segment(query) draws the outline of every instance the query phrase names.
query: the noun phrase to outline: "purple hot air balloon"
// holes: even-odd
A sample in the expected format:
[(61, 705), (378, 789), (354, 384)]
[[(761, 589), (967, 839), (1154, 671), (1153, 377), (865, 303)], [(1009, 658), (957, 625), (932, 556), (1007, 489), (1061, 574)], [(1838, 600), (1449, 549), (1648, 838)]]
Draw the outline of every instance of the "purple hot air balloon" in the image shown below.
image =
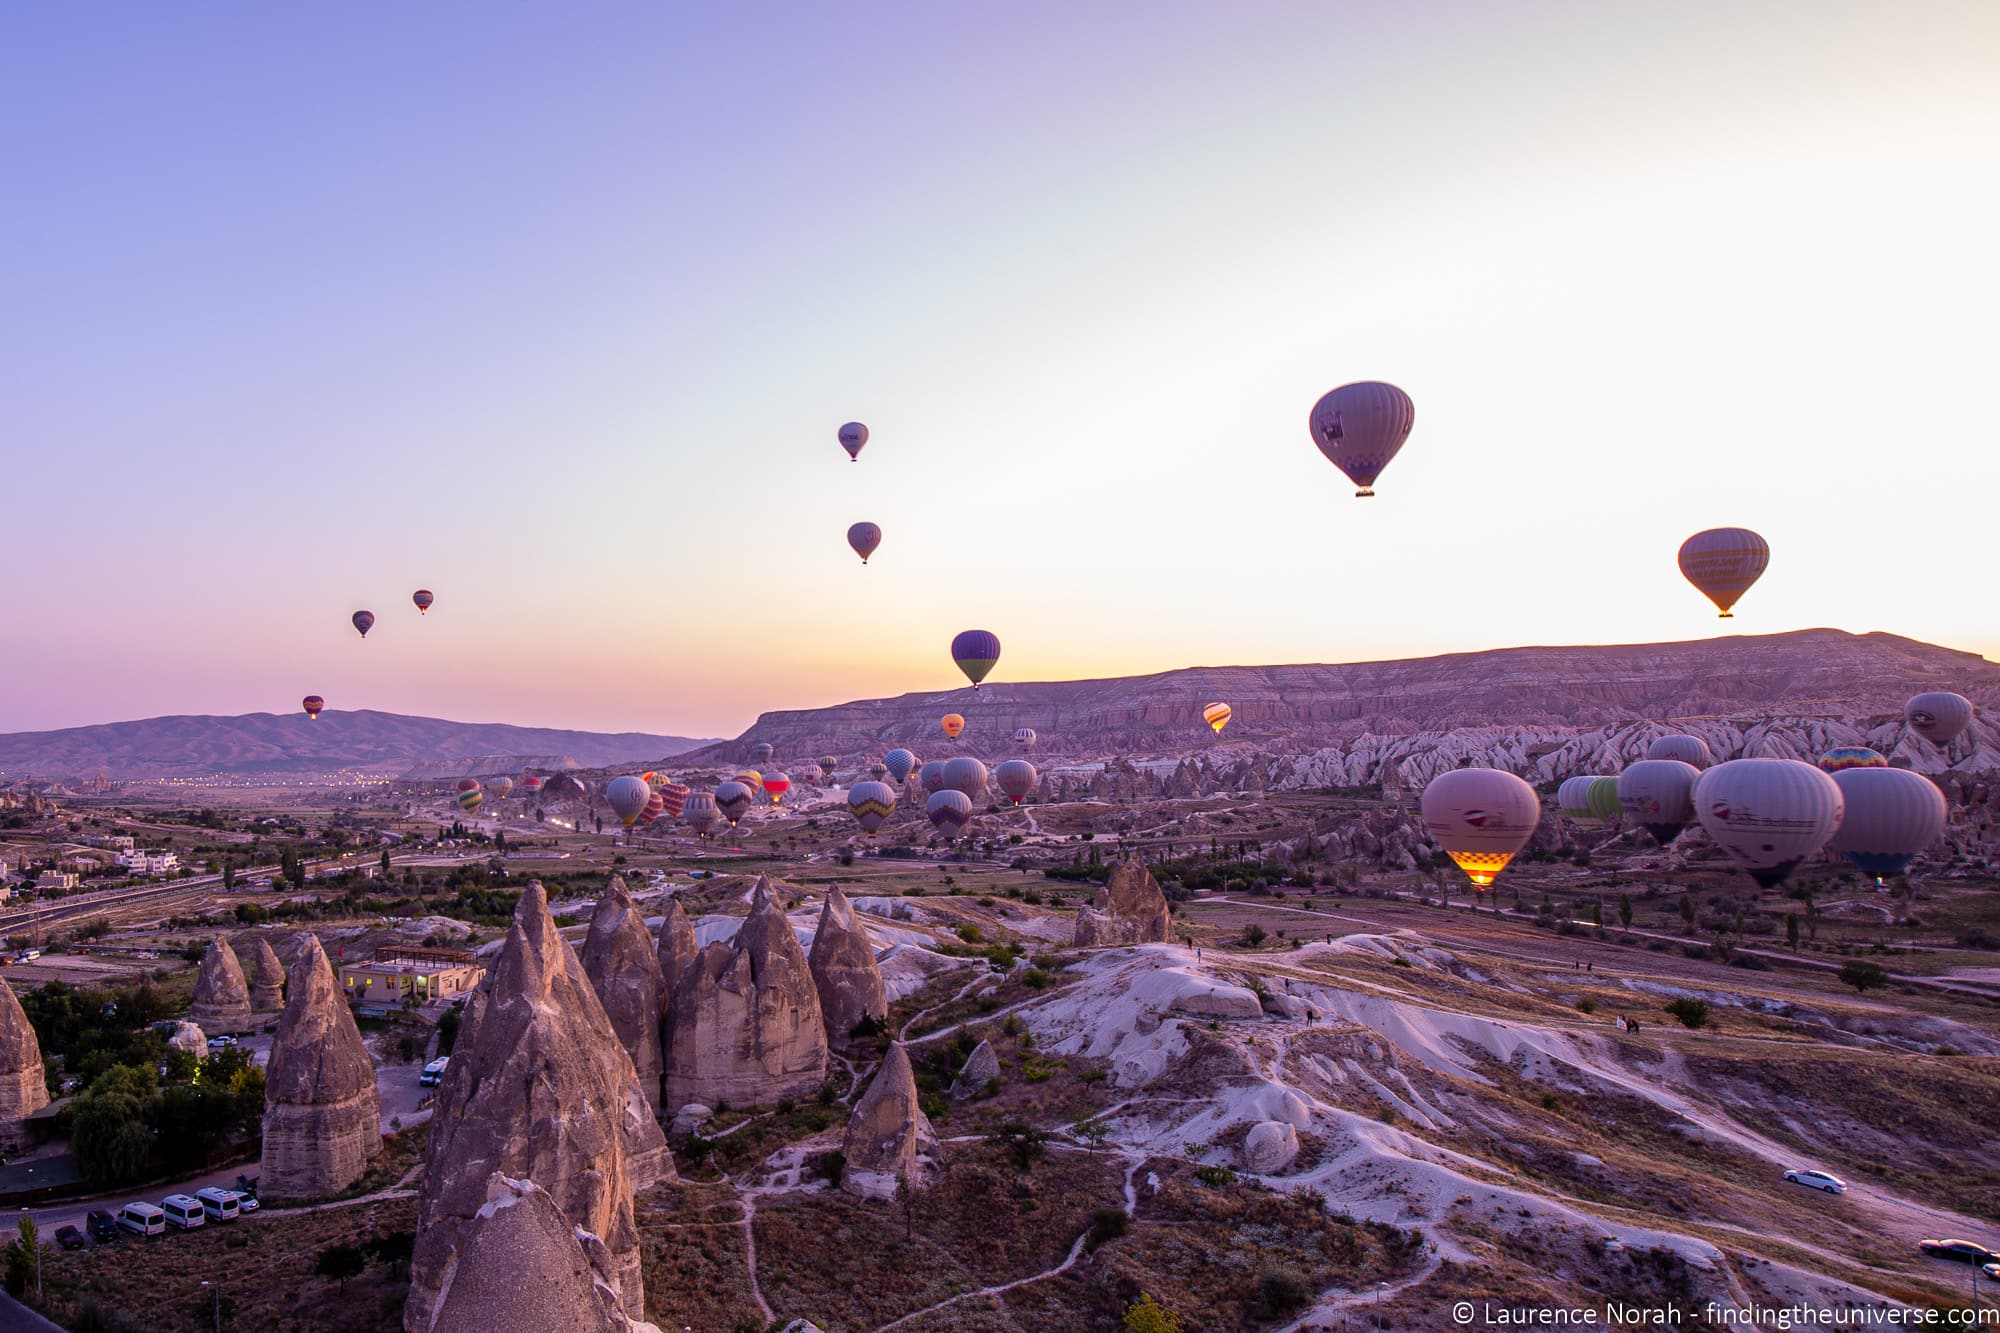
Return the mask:
[(973, 685), (975, 691), (997, 663), (1001, 650), (1000, 642), (993, 633), (983, 630), (968, 630), (960, 633), (952, 640), (951, 656)]

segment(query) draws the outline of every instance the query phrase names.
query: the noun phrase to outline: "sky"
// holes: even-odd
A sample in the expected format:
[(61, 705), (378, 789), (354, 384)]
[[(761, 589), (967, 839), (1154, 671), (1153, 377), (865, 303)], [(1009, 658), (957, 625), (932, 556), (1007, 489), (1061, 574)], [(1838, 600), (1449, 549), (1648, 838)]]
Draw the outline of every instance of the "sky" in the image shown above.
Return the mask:
[[(1356, 661), (1525, 644), (1661, 641), (1820, 626), (1889, 631), (2000, 658), (1992, 574), (2000, 246), (2000, 5), (1968, 3), (1210, 3), (393, 5), (13, 5), (0, 12), (0, 493), (9, 566), (0, 731), (178, 713), (284, 711), (313, 691), (329, 706), (595, 729), (734, 736), (760, 712), (960, 685), (946, 648), (959, 629), (990, 628), (1005, 645), (994, 681), (1138, 674), (1196, 665)], [(1365, 502), (1311, 444), (1305, 420), (1322, 392), (1364, 378), (1396, 382), (1417, 404), (1411, 439)], [(1765, 534), (1771, 569), (1724, 623), (1676, 570), (1682, 538), (1724, 524)], [(866, 568), (843, 542), (857, 519), (886, 533)], [(850, 418), (874, 434), (853, 466), (835, 440)], [(365, 642), (347, 622), (362, 607), (380, 618)]]

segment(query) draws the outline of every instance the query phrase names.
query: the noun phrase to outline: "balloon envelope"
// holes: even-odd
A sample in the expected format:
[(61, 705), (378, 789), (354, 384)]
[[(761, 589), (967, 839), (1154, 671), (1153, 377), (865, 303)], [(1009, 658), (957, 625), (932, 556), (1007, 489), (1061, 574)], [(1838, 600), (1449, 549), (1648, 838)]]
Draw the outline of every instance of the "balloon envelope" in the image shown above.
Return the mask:
[(1204, 720), (1218, 736), (1228, 724), (1232, 715), (1231, 707), (1227, 703), (1213, 702), (1204, 707), (1202, 716)]
[(1793, 760), (1759, 758), (1730, 760), (1702, 773), (1693, 791), (1696, 816), (1718, 845), (1761, 886), (1769, 889), (1784, 881), (1801, 862), (1822, 848), (1840, 825), (1844, 804), (1839, 785), (1814, 765)]
[(780, 771), (775, 771), (764, 776), (763, 790), (773, 805), (781, 804), (783, 798), (789, 791), (791, 783), (788, 775)]
[(838, 438), (841, 447), (849, 454), (851, 462), (857, 460), (859, 453), (869, 439), (869, 430), (864, 424), (857, 422), (848, 422), (839, 427)]
[(644, 779), (638, 776), (627, 775), (615, 778), (607, 785), (605, 794), (613, 812), (621, 821), (628, 829), (645, 809), (653, 794), (651, 789)]
[(767, 742), (759, 742), (752, 746), (751, 757), (753, 764), (764, 764), (774, 757), (774, 746)]
[(428, 608), (434, 603), (434, 595), (429, 589), (418, 589), (412, 596), (413, 602), (419, 610), (420, 614), (427, 613)]
[(1579, 820), (1591, 817), (1589, 794), (1591, 786), (1598, 778), (1593, 775), (1577, 775), (1566, 779), (1559, 785), (1556, 798), (1558, 809), (1566, 816)]
[(882, 538), (881, 527), (871, 522), (857, 522), (848, 528), (847, 537), (848, 544), (860, 557), (865, 566), (869, 558), (880, 545)]
[(1921, 736), (1943, 749), (1970, 724), (1974, 711), (1971, 702), (1963, 696), (1950, 692), (1927, 692), (1913, 697), (1906, 703), (1905, 716), (1908, 725)]
[(1817, 766), (1828, 773), (1836, 773), (1855, 768), (1888, 767), (1888, 761), (1885, 756), (1869, 747), (1861, 746), (1841, 746), (1829, 750), (1817, 758)]
[(1758, 534), (1745, 528), (1716, 528), (1696, 533), (1684, 542), (1679, 551), (1679, 565), (1684, 576), (1716, 605), (1722, 618), (1733, 617), (1732, 607), (1765, 571), (1769, 561), (1769, 544)]
[(501, 776), (487, 781), (485, 785), (496, 799), (505, 799), (511, 792), (515, 784), (511, 777)]
[(926, 801), (926, 814), (934, 825), (949, 837), (954, 837), (963, 832), (972, 817), (972, 801), (961, 791), (947, 789), (931, 794)]
[(1705, 741), (1692, 735), (1676, 734), (1659, 737), (1648, 747), (1647, 758), (1653, 760), (1675, 760), (1689, 764), (1699, 769), (1709, 766), (1713, 761), (1711, 752)]
[(834, 776), (838, 763), (838, 757), (834, 755), (823, 755), (817, 761), (822, 771), (823, 779), (830, 781)]
[(665, 799), (659, 791), (652, 791), (645, 805), (635, 820), (639, 826), (646, 827), (651, 825), (665, 813)]
[(716, 805), (713, 793), (706, 791), (692, 791), (687, 797), (683, 816), (698, 836), (707, 837), (722, 818)]
[(1488, 887), (1535, 834), (1541, 808), (1534, 789), (1521, 778), (1501, 770), (1468, 768), (1442, 773), (1427, 785), (1421, 799), (1422, 818), (1429, 834), (1480, 890)]
[(1015, 743), (1025, 750), (1034, 748), (1038, 740), (1038, 734), (1034, 729), (1025, 727), (1016, 730), (1013, 737)]
[(364, 610), (353, 613), (350, 621), (364, 639), (375, 622), (375, 617), (372, 612)]
[(994, 771), (992, 777), (996, 786), (1017, 806), (1032, 792), (1038, 779), (1037, 771), (1027, 760), (1013, 759), (1002, 763)]
[(897, 798), (895, 789), (884, 782), (871, 780), (854, 784), (849, 790), (847, 800), (848, 807), (866, 834), (872, 836), (893, 812)]
[(1341, 386), (1320, 397), (1309, 417), (1309, 433), (1322, 454), (1357, 485), (1356, 497), (1373, 496), (1372, 484), (1405, 443), (1414, 423), (1414, 404), (1408, 395), (1394, 386), (1383, 382), (1366, 381)]
[(746, 769), (735, 774), (733, 779), (748, 788), (754, 797), (763, 793), (763, 774), (755, 769)]
[(1615, 823), (1623, 812), (1618, 793), (1618, 778), (1604, 776), (1594, 778), (1587, 792), (1587, 806), (1590, 816), (1605, 823)]
[(670, 819), (677, 819), (682, 816), (692, 790), (686, 785), (669, 780), (661, 785), (657, 792), (663, 803), (663, 814)]
[(732, 779), (719, 785), (714, 794), (716, 807), (733, 827), (750, 808), (753, 798), (752, 790), (745, 784)]
[(966, 724), (963, 716), (955, 713), (951, 713), (943, 716), (940, 721), (941, 728), (949, 738), (957, 738), (963, 731)]
[(523, 780), (524, 791), (530, 794), (537, 794), (541, 793), (545, 785), (544, 779), (538, 775), (529, 774)]
[(944, 761), (934, 760), (923, 763), (918, 771), (919, 784), (927, 791), (936, 791), (943, 787), (942, 777), (945, 766)]
[(315, 720), (324, 708), (324, 699), (317, 695), (307, 695), (302, 702), (302, 707), (309, 718)]
[(1001, 652), (999, 640), (991, 632), (983, 630), (968, 630), (960, 633), (952, 640), (951, 657), (971, 682), (976, 691), (998, 661)]
[(870, 779), (879, 782), (889, 776), (889, 770), (886, 764), (878, 761), (869, 766), (868, 772)]
[(481, 783), (476, 779), (468, 777), (460, 780), (457, 786), (457, 802), (461, 809), (469, 813), (477, 809), (483, 800), (483, 791)]
[(962, 792), (970, 799), (982, 799), (986, 792), (989, 776), (986, 764), (975, 758), (960, 756), (945, 762), (941, 776), (942, 788)]
[(1831, 774), (1844, 802), (1844, 814), (1828, 845), (1845, 856), (1866, 873), (1878, 878), (1902, 872), (1918, 854), (1935, 843), (1944, 831), (1948, 813), (1946, 800), (1936, 784), (1917, 772), (1880, 766), (1848, 768)]
[(905, 781), (918, 764), (917, 756), (909, 749), (899, 747), (888, 752), (883, 758), (883, 764), (889, 778), (899, 784)]
[(1670, 759), (1648, 759), (1629, 765), (1616, 780), (1616, 791), (1623, 810), (1642, 826), (1663, 846), (1673, 841), (1694, 818), (1692, 799), (1693, 787), (1701, 771), (1687, 762)]

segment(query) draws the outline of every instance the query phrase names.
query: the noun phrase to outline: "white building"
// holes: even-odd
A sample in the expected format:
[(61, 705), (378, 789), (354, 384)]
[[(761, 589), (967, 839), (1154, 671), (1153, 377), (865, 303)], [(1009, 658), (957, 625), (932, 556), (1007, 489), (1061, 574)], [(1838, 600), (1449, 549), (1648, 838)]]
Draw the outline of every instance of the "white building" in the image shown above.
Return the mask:
[(45, 893), (53, 891), (67, 891), (75, 889), (80, 882), (80, 876), (74, 872), (53, 870), (42, 870), (34, 883), (37, 893)]
[(117, 864), (137, 875), (162, 876), (174, 873), (178, 868), (177, 853), (163, 852), (156, 853), (137, 850), (120, 853)]

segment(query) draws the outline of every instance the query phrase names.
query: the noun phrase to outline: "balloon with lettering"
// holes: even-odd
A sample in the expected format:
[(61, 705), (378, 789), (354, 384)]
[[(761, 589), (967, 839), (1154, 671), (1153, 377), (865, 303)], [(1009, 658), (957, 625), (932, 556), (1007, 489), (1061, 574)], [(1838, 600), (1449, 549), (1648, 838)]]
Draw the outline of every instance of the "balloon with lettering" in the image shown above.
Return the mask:
[(869, 439), (869, 431), (866, 425), (859, 422), (848, 422), (839, 427), (838, 439), (841, 446), (848, 454), (851, 462), (858, 461), (858, 455)]
[(940, 721), (941, 728), (949, 738), (955, 739), (964, 731), (966, 724), (964, 717), (956, 713), (950, 713), (943, 716)]
[(1397, 387), (1383, 382), (1367, 381), (1340, 386), (1319, 398), (1309, 417), (1309, 432), (1319, 451), (1355, 484), (1357, 499), (1374, 496), (1373, 483), (1406, 442), (1414, 423), (1414, 404), (1408, 395)]
[(1788, 759), (1752, 758), (1728, 761), (1702, 773), (1692, 792), (1696, 815), (1715, 842), (1762, 887), (1769, 889), (1783, 882), (1800, 864), (1823, 848), (1842, 823), (1844, 800), (1838, 782), (1813, 764)]
[(847, 542), (866, 565), (870, 556), (878, 549), (882, 539), (882, 530), (877, 524), (870, 522), (856, 522), (847, 530)]
[(376, 622), (373, 612), (364, 610), (354, 612), (350, 621), (363, 639)]
[(1974, 713), (1973, 705), (1964, 696), (1950, 692), (1927, 692), (1915, 696), (1906, 703), (1905, 718), (1911, 729), (1940, 748), (1947, 746), (1970, 724)]
[(1689, 763), (1671, 759), (1648, 759), (1631, 764), (1616, 779), (1616, 790), (1623, 810), (1645, 829), (1661, 847), (1671, 843), (1694, 819), (1692, 799), (1693, 787), (1701, 771)]
[(1037, 771), (1030, 762), (1019, 759), (1013, 759), (1002, 763), (994, 771), (992, 776), (994, 784), (1017, 806), (1032, 792), (1038, 779)]
[(420, 589), (412, 594), (412, 600), (421, 614), (425, 614), (435, 600), (434, 594), (429, 589)]
[(612, 779), (606, 788), (605, 794), (613, 812), (626, 828), (630, 828), (645, 809), (653, 794), (647, 782), (639, 776), (627, 775)]
[(1671, 734), (1657, 738), (1648, 748), (1647, 758), (1653, 760), (1675, 760), (1689, 764), (1700, 770), (1708, 766), (1714, 761), (1709, 747), (1701, 738), (1684, 734)]
[(1420, 799), (1422, 818), (1429, 835), (1465, 873), (1478, 891), (1487, 889), (1535, 834), (1541, 807), (1533, 787), (1513, 774), (1494, 769), (1466, 768), (1442, 772), (1427, 785)]

